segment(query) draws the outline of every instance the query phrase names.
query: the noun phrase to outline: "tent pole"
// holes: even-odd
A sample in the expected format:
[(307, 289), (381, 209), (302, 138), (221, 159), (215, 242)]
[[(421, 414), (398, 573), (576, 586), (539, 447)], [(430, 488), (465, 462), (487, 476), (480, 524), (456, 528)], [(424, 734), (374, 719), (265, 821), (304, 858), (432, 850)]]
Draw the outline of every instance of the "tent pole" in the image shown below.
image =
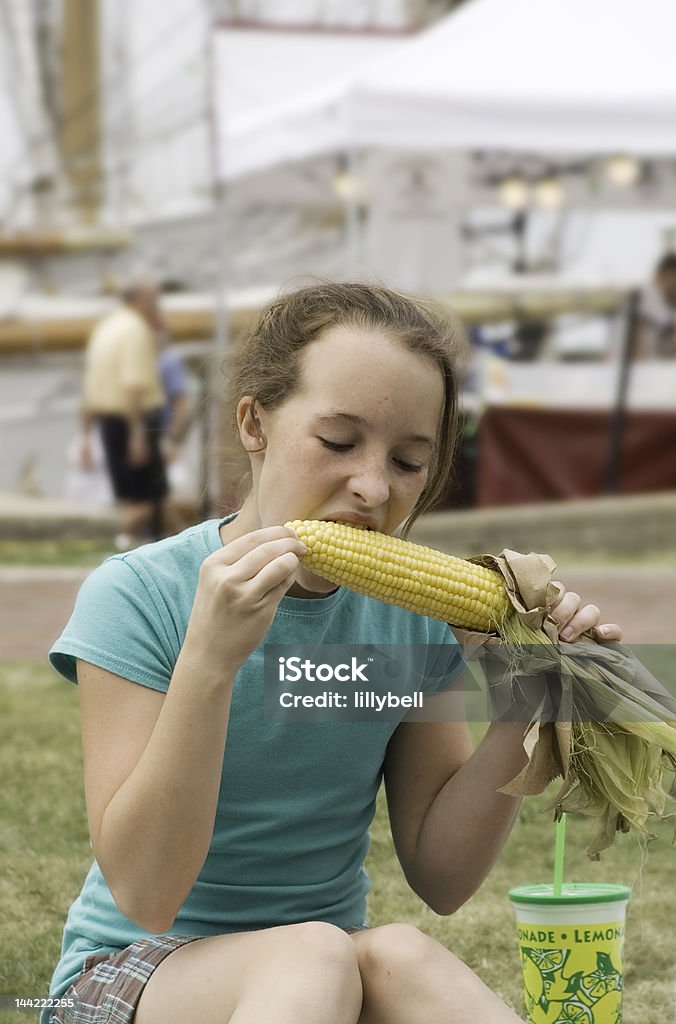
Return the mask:
[(225, 382), (225, 365), (229, 350), (230, 332), (228, 308), (228, 291), (229, 269), (227, 236), (228, 222), (226, 184), (221, 181), (215, 186), (214, 247), (216, 258), (215, 293), (215, 334), (212, 352), (208, 361), (210, 368), (204, 383), (205, 419), (203, 426), (204, 447), (201, 474), (201, 511), (203, 519), (213, 514), (214, 508), (222, 504), (221, 448), (224, 434), (223, 405)]
[(617, 392), (610, 425), (610, 432), (606, 464), (605, 487), (605, 494), (617, 494), (620, 489), (622, 465), (622, 448), (627, 416), (627, 404), (632, 361), (634, 354), (641, 296), (640, 290), (633, 290), (629, 296), (626, 320), (621, 350)]
[(215, 262), (214, 297), (215, 319), (215, 332), (212, 350), (207, 358), (201, 379), (202, 437), (202, 453), (200, 471), (200, 513), (203, 520), (214, 514), (214, 510), (222, 505), (222, 465), (221, 452), (224, 433), (223, 406), (225, 379), (224, 367), (229, 348), (228, 286), (229, 280), (228, 195), (219, 143), (216, 88), (216, 26), (213, 17), (208, 28), (205, 43), (208, 72), (207, 103), (211, 139), (213, 216), (212, 221), (212, 243)]
[(360, 276), (359, 272), (361, 239), (360, 224), (360, 196), (359, 163), (357, 153), (354, 145), (349, 145), (346, 154), (346, 164), (348, 185), (346, 189), (345, 200), (346, 235), (345, 239), (346, 245), (345, 261), (347, 278), (351, 280), (357, 280)]

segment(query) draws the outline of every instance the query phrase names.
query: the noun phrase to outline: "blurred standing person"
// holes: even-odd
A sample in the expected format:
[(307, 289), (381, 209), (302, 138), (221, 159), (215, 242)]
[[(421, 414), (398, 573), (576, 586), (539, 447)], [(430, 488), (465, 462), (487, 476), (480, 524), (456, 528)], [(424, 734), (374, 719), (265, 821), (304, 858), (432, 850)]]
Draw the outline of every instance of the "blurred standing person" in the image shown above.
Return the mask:
[[(632, 356), (635, 360), (676, 358), (676, 252), (669, 252), (662, 256), (655, 268), (651, 284), (642, 291), (638, 299), (636, 331), (632, 348)], [(610, 341), (610, 358), (617, 358), (622, 348), (628, 320), (628, 311), (626, 307), (616, 321)]]
[(653, 285), (645, 291), (640, 304), (638, 329), (634, 355), (638, 359), (665, 359), (676, 358), (676, 252), (669, 252), (662, 257), (655, 268)]
[(164, 536), (177, 532), (185, 526), (181, 515), (172, 499), (173, 492), (186, 489), (186, 468), (181, 458), (182, 448), (192, 421), (192, 406), (189, 379), (183, 358), (175, 349), (165, 324), (160, 324), (155, 332), (158, 349), (157, 363), (165, 400), (162, 412), (162, 426), (163, 430), (162, 449), (166, 465), (169, 494), (164, 506)]
[(91, 462), (91, 427), (98, 422), (109, 474), (120, 515), (120, 532), (116, 539), (117, 547), (128, 547), (145, 540), (158, 540), (162, 534), (163, 505), (168, 491), (165, 467), (161, 444), (165, 398), (158, 369), (156, 333), (162, 326), (158, 289), (151, 280), (138, 280), (130, 284), (122, 293), (122, 305), (99, 323), (90, 336), (85, 355), (82, 417), (84, 434), (81, 456), (83, 469)]
[(162, 415), (164, 438), (163, 450), (167, 464), (173, 463), (177, 458), (191, 423), (191, 404), (188, 374), (183, 360), (172, 345), (170, 336), (164, 324), (160, 324), (156, 332), (158, 351), (157, 361), (160, 379), (165, 398)]

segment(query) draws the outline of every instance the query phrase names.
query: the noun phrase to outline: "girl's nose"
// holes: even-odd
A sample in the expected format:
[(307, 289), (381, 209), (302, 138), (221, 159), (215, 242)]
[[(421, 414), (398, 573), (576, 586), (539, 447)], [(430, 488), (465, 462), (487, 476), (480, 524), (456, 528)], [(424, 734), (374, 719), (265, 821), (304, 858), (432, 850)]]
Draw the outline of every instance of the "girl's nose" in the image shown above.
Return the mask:
[(389, 471), (387, 467), (373, 461), (356, 469), (352, 476), (351, 483), (353, 494), (368, 507), (374, 508), (385, 504), (389, 498), (390, 488)]

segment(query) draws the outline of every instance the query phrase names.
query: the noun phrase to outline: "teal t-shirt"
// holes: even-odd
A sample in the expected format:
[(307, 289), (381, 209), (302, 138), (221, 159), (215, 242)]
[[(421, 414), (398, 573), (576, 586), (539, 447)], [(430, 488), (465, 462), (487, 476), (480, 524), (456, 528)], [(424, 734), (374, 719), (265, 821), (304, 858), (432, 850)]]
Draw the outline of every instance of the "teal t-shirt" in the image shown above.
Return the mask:
[[(234, 685), (215, 824), (210, 849), (200, 874), (167, 934), (210, 935), (317, 919), (345, 927), (365, 924), (366, 897), (370, 884), (364, 864), (387, 745), (399, 722), (392, 713), (377, 721), (338, 721), (308, 722), (268, 720), (264, 713), (263, 662), (266, 644), (364, 644), (443, 645), (448, 658), (419, 687), (426, 694), (449, 688), (464, 666), (461, 651), (448, 626), (340, 588), (318, 600), (283, 597), (265, 640), (238, 672)], [(210, 520), (171, 538), (108, 559), (87, 578), (78, 595), (72, 617), (50, 652), (51, 664), (69, 680), (76, 683), (76, 659), (82, 659), (139, 684), (166, 693), (185, 635), (203, 560), (221, 546), (219, 527), (228, 520)], [(69, 911), (63, 937), (62, 955), (53, 977), (50, 995), (61, 996), (81, 971), (86, 956), (120, 950), (149, 934), (119, 912), (96, 860)]]

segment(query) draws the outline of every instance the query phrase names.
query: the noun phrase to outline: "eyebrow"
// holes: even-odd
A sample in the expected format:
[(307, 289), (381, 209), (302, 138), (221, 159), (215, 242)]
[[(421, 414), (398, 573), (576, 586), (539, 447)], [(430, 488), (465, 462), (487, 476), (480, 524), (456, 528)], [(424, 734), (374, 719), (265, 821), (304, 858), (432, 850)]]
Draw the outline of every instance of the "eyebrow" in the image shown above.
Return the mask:
[[(364, 418), (354, 414), (340, 411), (335, 412), (317, 417), (319, 422), (332, 422), (338, 420), (361, 426), (368, 426), (368, 422)], [(414, 434), (402, 440), (405, 442), (412, 442), (421, 443), (432, 449), (435, 447), (434, 441), (426, 435), (422, 435)]]

